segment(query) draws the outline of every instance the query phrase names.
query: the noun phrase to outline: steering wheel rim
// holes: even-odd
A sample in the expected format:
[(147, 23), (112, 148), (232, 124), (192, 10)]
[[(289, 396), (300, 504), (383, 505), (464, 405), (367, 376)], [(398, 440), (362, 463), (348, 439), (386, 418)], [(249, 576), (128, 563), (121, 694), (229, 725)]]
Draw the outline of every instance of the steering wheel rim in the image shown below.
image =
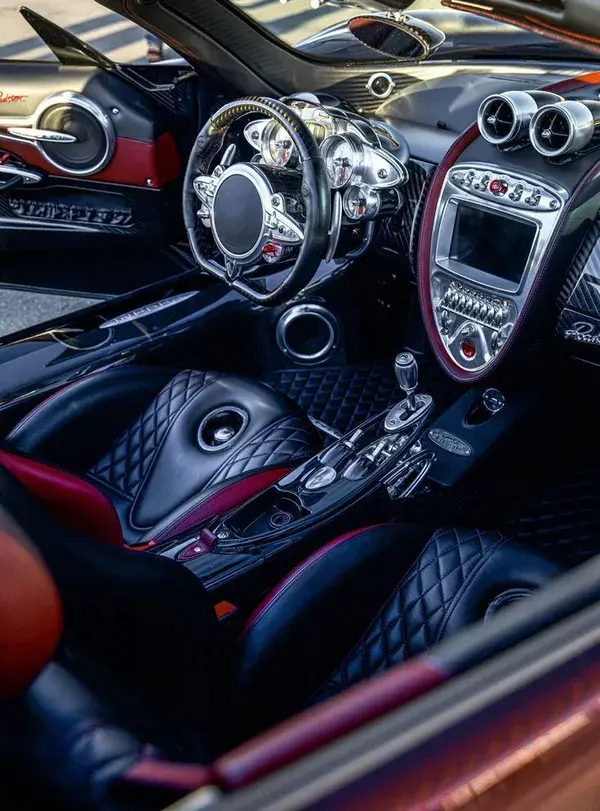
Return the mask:
[[(209, 119), (199, 133), (191, 152), (184, 180), (183, 197), (184, 223), (193, 255), (199, 266), (255, 302), (264, 306), (274, 306), (289, 301), (309, 283), (315, 274), (325, 254), (331, 217), (331, 196), (326, 169), (316, 141), (304, 122), (292, 108), (276, 100), (259, 97), (248, 97), (226, 104)], [(225, 268), (203, 254), (198, 237), (199, 224), (197, 214), (198, 198), (194, 189), (194, 180), (200, 175), (208, 175), (211, 163), (223, 148), (226, 137), (233, 123), (242, 117), (254, 113), (262, 114), (277, 122), (289, 135), (297, 151), (302, 174), (301, 193), (306, 212), (303, 240), (296, 261), (285, 278), (274, 290), (264, 292), (247, 280), (229, 277)]]

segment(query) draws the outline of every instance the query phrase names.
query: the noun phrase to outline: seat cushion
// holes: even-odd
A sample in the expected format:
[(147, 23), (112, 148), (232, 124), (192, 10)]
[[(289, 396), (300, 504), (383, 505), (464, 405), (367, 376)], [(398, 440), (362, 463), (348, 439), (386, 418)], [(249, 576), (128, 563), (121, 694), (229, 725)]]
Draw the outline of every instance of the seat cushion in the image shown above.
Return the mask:
[(547, 559), (511, 543), (498, 532), (455, 529), (432, 531), (420, 526), (389, 524), (347, 534), (322, 548), (300, 565), (265, 599), (248, 622), (241, 644), (237, 678), (242, 713), (250, 730), (260, 729), (307, 705), (324, 699), (429, 649), (445, 636), (486, 616), (490, 606), (508, 592), (523, 597), (544, 585), (561, 570)]
[(334, 671), (314, 700), (320, 701), (431, 648), (444, 637), (487, 616), (490, 607), (502, 601), (503, 596), (518, 591), (520, 599), (538, 590), (561, 572), (558, 566), (540, 555), (511, 543), (499, 532), (450, 528), (437, 530), (430, 539), (414, 564), (398, 584), (357, 643)]
[[(186, 371), (165, 375), (165, 370), (134, 368), (108, 370), (74, 384), (39, 406), (10, 433), (9, 442), (20, 451), (51, 451), (53, 463), (69, 469), (61, 459), (53, 431), (60, 435), (66, 458), (79, 467), (88, 454), (70, 450), (70, 444), (85, 445), (87, 432), (97, 455), (84, 477), (111, 501), (118, 515), (124, 542), (132, 546), (169, 538), (171, 536), (234, 506), (261, 491), (320, 450), (320, 438), (308, 419), (285, 397), (264, 384), (236, 376), (216, 372)], [(212, 424), (219, 428), (221, 419), (238, 421), (231, 439), (212, 443)], [(127, 422), (123, 425), (122, 413), (127, 414)], [(136, 413), (132, 415), (132, 403), (136, 404)]]

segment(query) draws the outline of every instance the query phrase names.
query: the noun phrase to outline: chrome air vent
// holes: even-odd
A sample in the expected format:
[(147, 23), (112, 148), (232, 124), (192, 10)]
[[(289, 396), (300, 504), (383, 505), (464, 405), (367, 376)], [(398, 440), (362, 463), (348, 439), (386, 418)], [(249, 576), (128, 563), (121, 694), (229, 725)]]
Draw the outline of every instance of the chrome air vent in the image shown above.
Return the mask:
[(481, 104), (478, 113), (478, 125), (482, 136), (489, 142), (498, 146), (526, 139), (529, 131), (529, 124), (538, 107), (537, 103), (529, 93), (522, 91), (510, 91), (505, 93), (488, 97)]
[(542, 107), (531, 120), (530, 129), (530, 136), (533, 147), (541, 154), (547, 157), (555, 157), (575, 153), (585, 148), (593, 138), (600, 121), (600, 104), (596, 102), (564, 101), (557, 104), (553, 104)]

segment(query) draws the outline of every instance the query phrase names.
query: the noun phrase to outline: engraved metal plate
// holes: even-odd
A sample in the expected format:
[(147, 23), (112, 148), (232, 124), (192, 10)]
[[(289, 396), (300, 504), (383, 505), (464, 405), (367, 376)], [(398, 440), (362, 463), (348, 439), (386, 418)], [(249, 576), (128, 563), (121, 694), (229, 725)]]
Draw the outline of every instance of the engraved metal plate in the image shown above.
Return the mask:
[(100, 325), (99, 329), (108, 329), (112, 327), (116, 327), (122, 324), (138, 320), (151, 315), (162, 310), (169, 308), (185, 301), (193, 296), (197, 295), (197, 291), (191, 291), (185, 293), (179, 294), (169, 298), (146, 305), (140, 307), (134, 310), (119, 315)]
[(443, 449), (449, 452), (457, 455), (466, 457), (473, 454), (473, 449), (469, 444), (458, 437), (444, 430), (433, 428), (428, 433), (429, 438), (436, 444)]

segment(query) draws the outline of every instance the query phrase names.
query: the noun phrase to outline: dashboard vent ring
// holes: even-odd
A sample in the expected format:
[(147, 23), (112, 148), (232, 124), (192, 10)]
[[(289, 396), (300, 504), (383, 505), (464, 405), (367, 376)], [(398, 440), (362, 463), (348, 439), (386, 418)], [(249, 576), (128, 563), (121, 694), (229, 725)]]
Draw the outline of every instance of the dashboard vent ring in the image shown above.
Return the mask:
[(480, 132), (484, 139), (497, 146), (525, 140), (528, 136), (530, 122), (538, 107), (534, 97), (525, 91), (509, 91), (504, 93), (490, 96), (483, 101), (478, 110), (478, 124)]
[(571, 127), (569, 121), (564, 114), (557, 110), (553, 109), (542, 113), (538, 119), (536, 127), (536, 143), (539, 137), (539, 142), (544, 145), (545, 150), (557, 155), (562, 154), (568, 146), (568, 142), (572, 136)]
[(556, 157), (578, 152), (585, 148), (593, 138), (600, 119), (600, 105), (596, 102), (586, 102), (570, 100), (543, 106), (533, 118), (530, 125), (530, 135), (533, 147), (541, 154), (547, 157)]
[(486, 111), (484, 120), (486, 133), (491, 135), (496, 142), (502, 142), (510, 138), (515, 126), (515, 116), (512, 108), (504, 99), (494, 99), (489, 104)]

